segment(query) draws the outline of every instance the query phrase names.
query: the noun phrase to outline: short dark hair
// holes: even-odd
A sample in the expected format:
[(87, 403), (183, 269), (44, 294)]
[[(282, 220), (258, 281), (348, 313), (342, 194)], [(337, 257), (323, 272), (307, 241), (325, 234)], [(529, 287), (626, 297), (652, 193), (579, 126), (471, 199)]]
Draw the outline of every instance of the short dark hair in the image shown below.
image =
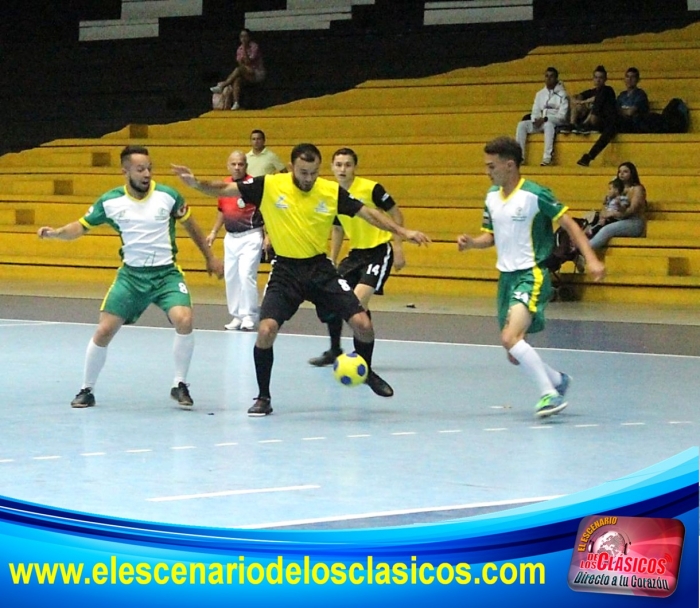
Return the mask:
[(519, 143), (513, 138), (505, 136), (501, 136), (494, 139), (487, 143), (484, 148), (484, 153), (492, 155), (497, 155), (502, 159), (513, 160), (519, 168), (523, 160), (522, 151)]
[(625, 186), (622, 180), (621, 179), (616, 177), (608, 183), (610, 184), (608, 185), (612, 185), (615, 190), (620, 193), (624, 192)]
[(559, 78), (559, 73), (557, 69), (553, 67), (549, 67), (545, 70), (545, 74), (548, 72), (552, 72), (557, 79)]
[(638, 79), (640, 78), (640, 74), (639, 70), (635, 67), (630, 67), (626, 70), (625, 74), (629, 73), (633, 73), (637, 78)]
[(593, 74), (595, 75), (596, 71), (597, 72), (603, 73), (606, 78), (607, 78), (607, 72), (606, 68), (602, 65), (598, 65), (594, 70)]
[(148, 156), (149, 153), (146, 147), (139, 145), (128, 145), (120, 152), (120, 161), (122, 165), (128, 160), (130, 160), (131, 155), (136, 154), (140, 154)]
[(351, 148), (345, 147), (339, 149), (335, 151), (332, 157), (332, 162), (338, 155), (345, 155), (350, 156), (354, 159), (354, 164), (357, 165), (358, 163), (358, 157), (356, 153)]
[(303, 143), (295, 146), (291, 153), (291, 163), (294, 164), (295, 160), (299, 158), (307, 162), (313, 162), (317, 160), (321, 162), (322, 158), (321, 153), (315, 145), (308, 143)]
[(261, 130), (259, 129), (255, 129), (251, 132), (250, 136), (252, 137), (255, 134), (259, 134), (262, 136), (263, 140), (267, 140), (266, 139), (265, 133)]

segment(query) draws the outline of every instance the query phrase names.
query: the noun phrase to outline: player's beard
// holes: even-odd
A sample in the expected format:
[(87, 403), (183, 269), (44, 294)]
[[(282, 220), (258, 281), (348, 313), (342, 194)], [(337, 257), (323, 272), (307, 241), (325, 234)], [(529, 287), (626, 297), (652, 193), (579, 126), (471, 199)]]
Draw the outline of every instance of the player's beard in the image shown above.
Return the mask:
[(308, 192), (312, 189), (315, 182), (314, 182), (307, 186), (305, 186), (299, 182), (296, 177), (292, 174), (292, 177), (294, 185), (299, 189), (304, 192)]
[(144, 194), (148, 193), (150, 186), (150, 179), (145, 186), (140, 183), (133, 180), (133, 179), (129, 178), (129, 184), (132, 189), (140, 194)]

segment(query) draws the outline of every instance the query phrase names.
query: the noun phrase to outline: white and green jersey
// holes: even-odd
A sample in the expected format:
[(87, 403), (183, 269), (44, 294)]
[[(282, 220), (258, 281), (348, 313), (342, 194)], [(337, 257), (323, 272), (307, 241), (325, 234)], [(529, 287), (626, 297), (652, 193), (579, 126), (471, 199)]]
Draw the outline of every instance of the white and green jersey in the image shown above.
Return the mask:
[(505, 272), (528, 269), (540, 264), (550, 256), (554, 243), (552, 221), (557, 220), (567, 211), (567, 207), (558, 202), (550, 190), (529, 180), (521, 179), (514, 191), (505, 199), (502, 189), (494, 186), (487, 193), (483, 217), (482, 230), (493, 234), (497, 251), (497, 267), (500, 271)]
[(153, 267), (174, 264), (177, 251), (175, 236), (175, 219), (185, 220), (191, 215), (182, 195), (172, 188), (152, 182), (149, 192), (144, 199), (133, 198), (128, 193), (125, 186), (113, 189), (100, 197), (79, 221), (87, 229), (107, 223), (119, 234), (122, 244), (120, 255), (124, 263), (132, 267)]

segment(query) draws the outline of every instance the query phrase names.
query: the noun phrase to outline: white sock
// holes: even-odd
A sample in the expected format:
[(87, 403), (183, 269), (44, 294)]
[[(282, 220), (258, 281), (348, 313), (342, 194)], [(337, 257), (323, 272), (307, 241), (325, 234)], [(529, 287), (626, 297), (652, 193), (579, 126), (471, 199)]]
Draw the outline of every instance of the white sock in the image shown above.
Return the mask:
[(524, 340), (521, 340), (511, 348), (509, 352), (520, 364), (527, 375), (534, 380), (542, 395), (551, 394), (556, 394), (556, 390), (552, 381), (550, 378), (545, 365), (535, 350)]
[(95, 344), (91, 337), (87, 348), (84, 369), (84, 379), (82, 388), (94, 388), (100, 373), (106, 361), (107, 353), (107, 347), (101, 347)]
[(174, 386), (177, 386), (181, 381), (185, 383), (194, 349), (194, 332), (185, 335), (176, 333), (173, 345), (173, 352), (175, 363), (175, 371)]
[(546, 363), (542, 362), (542, 363), (549, 378), (555, 388), (561, 384), (562, 377), (560, 372), (552, 368)]

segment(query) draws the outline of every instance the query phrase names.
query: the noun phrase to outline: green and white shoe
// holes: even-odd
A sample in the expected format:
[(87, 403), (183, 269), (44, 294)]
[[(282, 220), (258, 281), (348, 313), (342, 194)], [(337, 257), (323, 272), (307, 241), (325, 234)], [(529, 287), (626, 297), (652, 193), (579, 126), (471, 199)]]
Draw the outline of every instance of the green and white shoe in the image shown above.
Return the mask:
[(568, 404), (560, 394), (549, 394), (542, 397), (535, 407), (535, 416), (541, 418), (557, 414), (563, 410)]

